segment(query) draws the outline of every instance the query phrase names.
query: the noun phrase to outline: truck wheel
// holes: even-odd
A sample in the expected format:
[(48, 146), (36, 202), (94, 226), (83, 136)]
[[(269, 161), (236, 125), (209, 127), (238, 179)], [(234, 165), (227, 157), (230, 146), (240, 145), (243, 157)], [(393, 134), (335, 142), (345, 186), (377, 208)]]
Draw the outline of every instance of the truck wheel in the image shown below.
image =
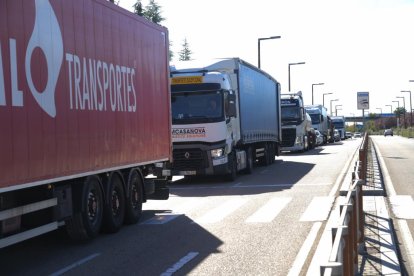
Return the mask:
[(129, 174), (127, 187), (127, 195), (125, 211), (125, 224), (134, 224), (138, 222), (140, 218), (142, 213), (143, 195), (143, 185), (141, 177), (138, 171), (134, 169), (132, 169)]
[(124, 221), (125, 213), (125, 203), (126, 205), (125, 194), (122, 179), (118, 173), (112, 173), (109, 179), (108, 187), (104, 207), (104, 227), (106, 231), (110, 233), (114, 233), (118, 231), (121, 227)]
[(79, 208), (80, 212), (73, 215), (72, 218), (66, 221), (66, 231), (73, 240), (86, 240), (95, 238), (99, 233), (102, 224), (103, 212), (103, 195), (99, 178), (96, 176), (89, 176), (82, 185), (74, 186), (73, 192), (75, 209)]
[(226, 180), (230, 182), (234, 181), (236, 179), (237, 175), (237, 163), (236, 156), (234, 152), (233, 152), (228, 156), (229, 160), (228, 158), (230, 172), (226, 175)]
[(252, 147), (248, 147), (246, 150), (246, 164), (245, 173), (247, 174), (251, 174), (253, 171), (254, 162), (253, 157), (253, 152)]

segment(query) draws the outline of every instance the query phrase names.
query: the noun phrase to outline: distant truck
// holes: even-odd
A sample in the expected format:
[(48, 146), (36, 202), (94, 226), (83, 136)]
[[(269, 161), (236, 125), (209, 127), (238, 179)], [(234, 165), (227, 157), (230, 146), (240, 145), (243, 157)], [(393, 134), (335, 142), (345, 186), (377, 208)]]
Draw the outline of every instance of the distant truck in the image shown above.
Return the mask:
[(306, 112), (310, 115), (312, 122), (312, 127), (316, 130), (317, 130), (323, 135), (324, 139), (324, 144), (326, 144), (328, 140), (329, 133), (329, 129), (328, 120), (327, 110), (324, 106), (320, 105), (308, 105), (310, 106), (305, 106)]
[(173, 157), (173, 175), (224, 175), (230, 182), (236, 178), (238, 171), (252, 172), (254, 162), (257, 160), (264, 165), (268, 165), (274, 162), (275, 155), (279, 155), (281, 138), (280, 95), (280, 85), (273, 77), (252, 65), (238, 58), (217, 59), (209, 63), (199, 63), (195, 61), (183, 62), (171, 68), (171, 95), (172, 117)]
[(169, 73), (168, 60), (168, 30), (103, 0), (85, 0), (80, 3), (72, 1), (23, 0), (0, 1), (0, 18), (4, 19), (0, 31), (1, 44), (0, 51), (0, 169), (0, 248), (52, 231), (64, 225), (71, 238), (78, 240), (92, 239), (102, 231), (115, 232), (125, 223), (136, 223), (141, 215), (143, 202), (149, 199), (167, 199), (169, 195), (167, 183), (169, 161), (172, 156)]
[(340, 139), (343, 140), (347, 138), (345, 135), (345, 117), (343, 116), (333, 116), (331, 117), (332, 121), (333, 125), (334, 125), (335, 129), (337, 129), (339, 133)]
[(282, 140), (282, 151), (305, 151), (316, 146), (316, 136), (313, 131), (311, 118), (305, 110), (302, 94), (300, 91), (296, 93), (282, 94), (281, 97), (281, 102)]

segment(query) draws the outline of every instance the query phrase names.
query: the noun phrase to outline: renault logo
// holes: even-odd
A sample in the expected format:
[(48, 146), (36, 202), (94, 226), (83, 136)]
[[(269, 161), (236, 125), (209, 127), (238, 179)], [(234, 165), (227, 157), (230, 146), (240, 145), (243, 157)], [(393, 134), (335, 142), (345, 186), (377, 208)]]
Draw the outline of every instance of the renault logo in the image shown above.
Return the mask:
[(190, 157), (190, 153), (189, 152), (185, 152), (184, 157), (187, 159), (191, 158)]

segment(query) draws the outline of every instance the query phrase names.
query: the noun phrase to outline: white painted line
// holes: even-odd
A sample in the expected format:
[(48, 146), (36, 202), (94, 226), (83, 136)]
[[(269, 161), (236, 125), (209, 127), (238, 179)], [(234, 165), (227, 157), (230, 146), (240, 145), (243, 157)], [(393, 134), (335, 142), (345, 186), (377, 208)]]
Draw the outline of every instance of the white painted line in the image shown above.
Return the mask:
[(66, 267), (58, 271), (51, 274), (49, 275), (52, 276), (58, 276), (62, 275), (75, 268), (82, 265), (83, 264), (99, 256), (101, 254), (99, 253), (95, 253), (78, 261), (73, 264)]
[(316, 239), (319, 230), (322, 224), (321, 222), (315, 222), (312, 227), (299, 252), (295, 259), (294, 263), (289, 271), (288, 276), (293, 276), (300, 275), (300, 273), (314, 242)]
[(377, 160), (379, 161), (381, 170), (382, 172), (384, 185), (386, 186), (386, 189), (388, 196), (394, 196), (396, 195), (396, 191), (395, 190), (392, 182), (387, 168), (385, 164), (385, 162), (379, 149), (379, 148), (374, 141), (374, 139), (371, 139), (375, 148), (376, 154), (377, 152)]
[(411, 196), (407, 195), (397, 195), (393, 196), (390, 196), (389, 198), (391, 205), (392, 210), (395, 216), (396, 217), (400, 219), (414, 219), (414, 201)]
[(193, 259), (200, 253), (198, 252), (191, 252), (189, 253), (178, 261), (178, 262), (161, 274), (160, 276), (168, 276), (172, 275), (176, 272)]
[(239, 182), (235, 184), (231, 187), (237, 187), (241, 185), (242, 183), (243, 182)]
[(207, 199), (205, 198), (190, 198), (183, 203), (179, 205), (175, 208), (172, 208), (172, 213), (175, 214), (185, 214), (190, 211), (204, 204), (206, 204), (205, 203)]
[(257, 211), (252, 215), (246, 219), (247, 224), (248, 223), (252, 223), (271, 222), (286, 206), (292, 199), (292, 198), (288, 197), (290, 198), (274, 198), (269, 201)]
[(242, 197), (237, 197), (229, 200), (220, 205), (204, 215), (193, 222), (198, 223), (216, 223), (220, 221), (233, 212), (237, 210), (237, 209), (248, 201), (248, 198)]
[(178, 214), (170, 214), (166, 215), (160, 214), (156, 214), (155, 216), (139, 224), (142, 225), (160, 225), (165, 224), (175, 219), (180, 216), (182, 215)]
[(399, 225), (399, 229), (401, 233), (404, 244), (406, 250), (407, 256), (409, 260), (409, 264), (411, 264), (413, 270), (414, 260), (414, 241), (408, 225), (406, 220), (397, 220)]
[(303, 214), (302, 215), (300, 219), (300, 221), (323, 221), (327, 220), (328, 217), (332, 206), (335, 199), (335, 197), (331, 196), (327, 196), (329, 197), (314, 197)]

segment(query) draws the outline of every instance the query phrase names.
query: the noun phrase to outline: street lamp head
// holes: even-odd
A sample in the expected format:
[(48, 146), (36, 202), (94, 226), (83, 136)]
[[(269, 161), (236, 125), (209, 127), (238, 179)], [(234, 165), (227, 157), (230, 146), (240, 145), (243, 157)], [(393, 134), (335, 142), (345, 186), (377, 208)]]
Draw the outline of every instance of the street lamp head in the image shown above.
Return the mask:
[(407, 90), (403, 90), (400, 92), (406, 92), (411, 93), (411, 91)]
[(270, 36), (272, 37), (258, 38), (259, 41), (263, 40), (274, 39), (278, 39), (282, 37), (280, 36)]
[(304, 62), (298, 62), (294, 63), (289, 63), (289, 65), (302, 65), (306, 63)]
[(312, 84), (312, 86), (317, 85), (324, 85), (324, 83), (315, 83), (317, 84)]

